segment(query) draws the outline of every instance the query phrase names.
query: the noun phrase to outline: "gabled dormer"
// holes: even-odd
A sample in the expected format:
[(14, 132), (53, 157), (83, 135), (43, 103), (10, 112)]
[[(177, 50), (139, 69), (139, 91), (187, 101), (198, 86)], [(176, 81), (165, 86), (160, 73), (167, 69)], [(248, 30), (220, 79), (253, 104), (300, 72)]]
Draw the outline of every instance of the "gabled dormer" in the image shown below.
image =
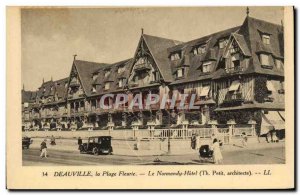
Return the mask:
[(73, 62), (73, 64), (70, 75), (69, 80), (67, 94), (68, 99), (74, 99), (82, 97), (84, 97), (84, 90), (81, 83), (80, 77), (76, 68), (75, 64)]
[(207, 50), (207, 43), (202, 43), (200, 44), (199, 44), (193, 47), (192, 52), (194, 55), (198, 55), (205, 54)]
[(128, 82), (129, 89), (131, 87), (141, 87), (160, 82), (162, 78), (160, 71), (156, 63), (155, 59), (150, 50), (145, 38), (145, 35), (142, 35), (139, 42), (135, 55), (133, 59), (132, 66)]
[(249, 59), (251, 56), (249, 49), (247, 45), (243, 36), (239, 34), (235, 33), (233, 33), (230, 38), (228, 43), (225, 49), (222, 57), (225, 62), (225, 67), (226, 73), (231, 73), (229, 74), (235, 73), (239, 73), (247, 69), (249, 65)]

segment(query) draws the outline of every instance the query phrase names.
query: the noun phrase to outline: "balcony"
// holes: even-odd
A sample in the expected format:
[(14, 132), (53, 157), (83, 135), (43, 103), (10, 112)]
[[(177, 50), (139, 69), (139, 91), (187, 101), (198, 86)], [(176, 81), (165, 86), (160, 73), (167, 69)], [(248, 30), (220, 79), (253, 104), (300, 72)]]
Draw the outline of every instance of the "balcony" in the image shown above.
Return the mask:
[(265, 97), (264, 100), (266, 102), (273, 102), (274, 100), (274, 98), (270, 97)]
[(136, 64), (134, 68), (134, 70), (138, 71), (149, 70), (151, 69), (151, 67), (148, 63), (144, 63), (142, 64)]
[(69, 86), (73, 88), (74, 87), (79, 87), (80, 85), (77, 81), (74, 81), (70, 82)]
[(232, 74), (241, 73), (243, 71), (243, 67), (241, 66), (237, 66), (233, 67), (230, 67), (225, 69), (226, 71), (226, 73)]
[(237, 93), (231, 94), (233, 93), (228, 93), (225, 97), (224, 102), (223, 100), (222, 106), (240, 106), (241, 104), (242, 103), (243, 103), (245, 99), (242, 95), (242, 93)]

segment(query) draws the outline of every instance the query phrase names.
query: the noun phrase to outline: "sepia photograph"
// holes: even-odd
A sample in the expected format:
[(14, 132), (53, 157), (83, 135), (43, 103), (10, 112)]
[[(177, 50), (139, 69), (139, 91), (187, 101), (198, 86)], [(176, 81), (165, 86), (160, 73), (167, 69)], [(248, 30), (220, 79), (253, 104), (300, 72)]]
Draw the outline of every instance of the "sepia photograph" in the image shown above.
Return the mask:
[[(208, 8), (209, 12), (201, 8), (171, 8), (168, 17), (157, 23), (157, 16), (161, 17), (165, 10), (157, 8), (59, 9), (21, 9), (22, 71), (22, 131), (23, 165), (100, 165), (111, 164), (157, 165), (220, 164), (285, 164), (285, 112), (283, 7), (261, 8), (237, 7), (239, 8)], [(214, 15), (221, 15), (229, 11), (234, 12), (227, 18), (223, 17), (222, 22), (216, 23)], [(190, 10), (187, 17), (178, 16), (178, 12), (184, 12)], [(186, 20), (191, 21), (187, 27)], [(207, 22), (202, 26), (204, 18)]]
[[(19, 101), (14, 102), (15, 112), (10, 110), (9, 119), (14, 128), (6, 129), (11, 132), (9, 139), (15, 140), (19, 168), (23, 170), (38, 170), (38, 177), (52, 179), (83, 178), (129, 178), (152, 177), (158, 179), (162, 177), (217, 177), (252, 178), (280, 178), (279, 171), (293, 164), (294, 131), (293, 122), (293, 107), (294, 65), (291, 56), (295, 52), (290, 50), (287, 58), (287, 42), (287, 33), (293, 38), (292, 24), (287, 22), (286, 18), (293, 10), (286, 7), (242, 7), (20, 7), (18, 11), (20, 40), (19, 45), (19, 79), (11, 90), (17, 91)], [(240, 188), (262, 188), (282, 186), (274, 182), (263, 187), (258, 183), (256, 187), (249, 183)], [(195, 186), (192, 182), (193, 188), (219, 188)], [(143, 188), (153, 186), (144, 184), (139, 187)], [(183, 185), (178, 188), (188, 188), (189, 185)], [(274, 165), (282, 169), (271, 169)], [(177, 188), (173, 181), (172, 188)], [(77, 186), (65, 183), (66, 186)]]

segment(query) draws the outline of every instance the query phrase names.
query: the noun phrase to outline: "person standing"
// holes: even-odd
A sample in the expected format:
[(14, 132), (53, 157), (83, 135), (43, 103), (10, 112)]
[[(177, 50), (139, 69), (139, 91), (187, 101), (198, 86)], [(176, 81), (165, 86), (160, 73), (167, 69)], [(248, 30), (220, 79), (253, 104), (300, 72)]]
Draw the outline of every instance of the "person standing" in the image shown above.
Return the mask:
[(51, 145), (56, 145), (55, 138), (52, 134), (51, 139)]
[(82, 145), (82, 140), (80, 136), (78, 139), (78, 144), (79, 150), (81, 145)]
[(40, 149), (41, 152), (40, 157), (43, 158), (43, 157), (47, 158), (47, 146), (46, 141), (47, 141), (45, 138), (44, 140), (41, 144), (41, 151)]
[(196, 149), (196, 135), (194, 134), (192, 134), (191, 141), (191, 147), (192, 149)]
[(220, 148), (218, 140), (216, 138), (213, 140), (212, 151), (213, 149), (213, 154), (214, 162), (215, 164), (219, 164), (222, 163), (223, 158)]

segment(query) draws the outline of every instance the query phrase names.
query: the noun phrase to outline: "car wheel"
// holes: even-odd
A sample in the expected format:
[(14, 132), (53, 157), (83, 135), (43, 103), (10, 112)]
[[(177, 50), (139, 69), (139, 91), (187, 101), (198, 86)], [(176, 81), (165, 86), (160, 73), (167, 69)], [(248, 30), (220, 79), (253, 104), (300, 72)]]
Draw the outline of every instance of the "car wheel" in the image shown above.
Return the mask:
[(99, 153), (98, 148), (94, 147), (92, 151), (92, 152), (94, 155), (98, 155)]

